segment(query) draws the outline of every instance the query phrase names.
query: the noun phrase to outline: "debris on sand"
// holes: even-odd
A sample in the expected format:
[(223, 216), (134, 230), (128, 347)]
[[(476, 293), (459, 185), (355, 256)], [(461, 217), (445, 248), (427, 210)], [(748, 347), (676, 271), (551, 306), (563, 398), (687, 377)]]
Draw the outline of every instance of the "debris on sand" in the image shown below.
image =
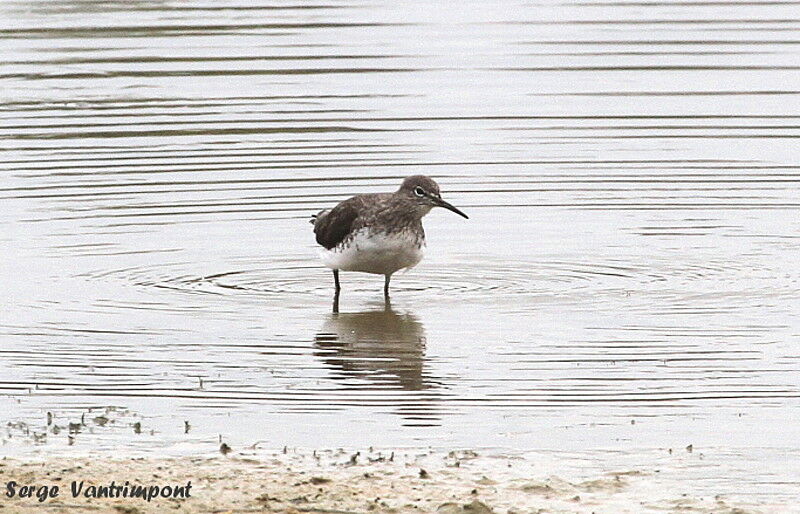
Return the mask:
[[(36, 461), (7, 458), (3, 460), (3, 476), (24, 478), (25, 482), (33, 484), (57, 481), (60, 485), (82, 480), (86, 487), (101, 487), (114, 481), (119, 484), (129, 480), (149, 485), (192, 484), (191, 496), (184, 498), (157, 498), (144, 503), (132, 498), (69, 498), (70, 509), (149, 514), (153, 512), (303, 512), (405, 514), (426, 512), (440, 514), (516, 514), (545, 511), (578, 513), (607, 512), (623, 513), (689, 511), (698, 514), (722, 512), (789, 512), (792, 505), (749, 505), (741, 498), (688, 496), (673, 482), (664, 482), (663, 473), (619, 469), (596, 476), (554, 476), (565, 470), (519, 456), (487, 455), (467, 455), (461, 467), (448, 466), (454, 457), (440, 452), (395, 451), (394, 460), (371, 458), (376, 452), (356, 449), (346, 450), (257, 449), (242, 445), (235, 450), (222, 441), (216, 456), (170, 458), (152, 457), (117, 459), (101, 455), (63, 457), (45, 456)], [(3, 511), (18, 512), (47, 508), (59, 509), (60, 497), (41, 507), (35, 498), (4, 498)], [(350, 466), (349, 459), (362, 453), (365, 458)], [(382, 449), (383, 456), (391, 451)]]
[(477, 500), (474, 500), (470, 503), (461, 505), (453, 502), (444, 503), (437, 508), (437, 514), (493, 514), (494, 511), (485, 504)]

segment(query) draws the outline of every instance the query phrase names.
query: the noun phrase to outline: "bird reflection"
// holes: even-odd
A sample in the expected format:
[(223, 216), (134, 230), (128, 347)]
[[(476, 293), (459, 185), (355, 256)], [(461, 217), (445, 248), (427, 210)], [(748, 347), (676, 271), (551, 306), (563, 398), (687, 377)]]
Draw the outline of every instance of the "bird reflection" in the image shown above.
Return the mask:
[(385, 309), (354, 313), (334, 313), (329, 315), (320, 331), (315, 338), (315, 355), (329, 368), (334, 371), (333, 378), (340, 381), (345, 388), (354, 390), (379, 389), (417, 391), (422, 393), (412, 398), (404, 396), (402, 401), (398, 401), (396, 413), (415, 424), (424, 425), (437, 424), (438, 418), (435, 407), (430, 403), (439, 401), (441, 395), (434, 391), (441, 386), (438, 381), (427, 375), (425, 361), (425, 331), (423, 326), (412, 313), (396, 313), (387, 302)]
[(328, 366), (340, 372), (342, 377), (368, 379), (372, 384), (382, 387), (398, 386), (404, 390), (415, 391), (435, 386), (423, 376), (425, 343), (424, 326), (411, 314), (397, 314), (388, 304), (385, 309), (354, 313), (333, 313), (327, 320), (315, 338), (316, 355)]

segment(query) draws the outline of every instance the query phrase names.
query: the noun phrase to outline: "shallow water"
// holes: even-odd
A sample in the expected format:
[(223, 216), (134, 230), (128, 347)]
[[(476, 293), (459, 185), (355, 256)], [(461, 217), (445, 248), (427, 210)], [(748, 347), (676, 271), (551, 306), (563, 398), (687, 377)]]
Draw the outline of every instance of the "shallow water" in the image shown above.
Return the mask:
[[(703, 492), (731, 490), (744, 494), (796, 496), (800, 473), (789, 461), (798, 439), (800, 273), (797, 268), (800, 231), (800, 74), (800, 2), (526, 2), (376, 3), (95, 2), (3, 2), (0, 6), (0, 168), (3, 310), (0, 320), (0, 402), (11, 443), (45, 430), (47, 411), (63, 426), (89, 415), (72, 448), (181, 453), (227, 441), (230, 445), (377, 446), (490, 447), (563, 451), (582, 461), (649, 448), (682, 449), (692, 443), (698, 460), (685, 466)], [(437, 178), (447, 199), (471, 215), (468, 221), (441, 210), (425, 218), (429, 249), (420, 266), (394, 278), (391, 307), (382, 302), (382, 277), (344, 273), (340, 315), (331, 314), (332, 276), (318, 262), (307, 216), (355, 193), (394, 190), (403, 177), (417, 172)], [(47, 436), (47, 449), (68, 446), (67, 430)], [(707, 471), (722, 464), (725, 478)]]

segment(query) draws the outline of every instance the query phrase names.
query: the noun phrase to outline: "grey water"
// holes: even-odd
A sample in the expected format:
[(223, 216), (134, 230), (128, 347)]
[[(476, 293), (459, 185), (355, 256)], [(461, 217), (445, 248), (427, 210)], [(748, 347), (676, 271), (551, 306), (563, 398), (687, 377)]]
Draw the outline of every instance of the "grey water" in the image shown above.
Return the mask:
[[(685, 471), (703, 491), (733, 490), (749, 495), (798, 495), (800, 423), (800, 146), (800, 2), (690, 1), (313, 2), (10, 0), (0, 3), (0, 285), (0, 422), (5, 451), (26, 454), (37, 448), (184, 453), (226, 442), (231, 445), (466, 447), (546, 450), (588, 455), (695, 447)], [(447, 200), (471, 215), (468, 221), (441, 209), (426, 217), (427, 256), (417, 268), (394, 277), (391, 306), (382, 302), (382, 277), (345, 273), (339, 315), (332, 314), (332, 276), (318, 261), (308, 216), (354, 194), (394, 190), (404, 176), (420, 173), (436, 178)], [(45, 424), (49, 411), (60, 426), (86, 418), (80, 434), (56, 433)], [(708, 472), (711, 466), (725, 466), (725, 476)], [(31, 434), (48, 433), (25, 445)]]

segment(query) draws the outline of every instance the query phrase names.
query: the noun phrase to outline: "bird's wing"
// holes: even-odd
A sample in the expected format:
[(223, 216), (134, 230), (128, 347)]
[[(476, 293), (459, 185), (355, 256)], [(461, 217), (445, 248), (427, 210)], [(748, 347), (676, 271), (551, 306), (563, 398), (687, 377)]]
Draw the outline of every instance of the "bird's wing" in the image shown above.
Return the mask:
[(332, 249), (344, 240), (353, 228), (362, 206), (363, 200), (362, 196), (356, 196), (340, 203), (332, 209), (320, 212), (316, 217), (314, 224), (314, 231), (317, 243), (328, 249)]

